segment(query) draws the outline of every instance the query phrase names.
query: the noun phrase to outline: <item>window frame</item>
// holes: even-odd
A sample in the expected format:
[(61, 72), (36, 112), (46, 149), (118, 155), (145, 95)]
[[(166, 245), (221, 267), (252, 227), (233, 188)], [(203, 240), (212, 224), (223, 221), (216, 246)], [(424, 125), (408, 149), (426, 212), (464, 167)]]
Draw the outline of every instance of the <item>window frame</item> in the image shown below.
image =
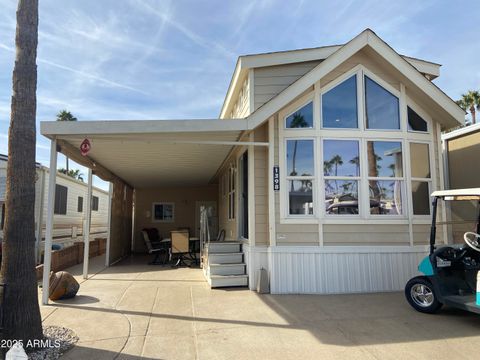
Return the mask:
[[(287, 205), (283, 207), (284, 218), (293, 219), (313, 219), (317, 217), (318, 210), (317, 197), (317, 187), (318, 169), (315, 158), (315, 154), (318, 153), (317, 148), (317, 142), (315, 137), (311, 136), (290, 136), (284, 138), (282, 142), (283, 148), (285, 149), (281, 167), (284, 169), (285, 175), (280, 178), (280, 186), (283, 190), (283, 194), (281, 203)], [(303, 176), (299, 175), (291, 176), (287, 175), (287, 141), (294, 141), (296, 140), (311, 140), (313, 143), (313, 176)], [(303, 180), (312, 180), (312, 193), (313, 213), (308, 215), (304, 214), (290, 214), (289, 210), (290, 208), (289, 194), (288, 185), (289, 181), (300, 181)]]
[[(289, 108), (289, 112), (282, 116), (282, 127), (284, 131), (296, 131), (294, 132), (303, 131), (311, 131), (317, 128), (317, 125), (315, 119), (315, 111), (314, 96), (310, 95), (303, 97), (297, 101), (292, 104)], [(286, 124), (287, 118), (295, 113), (310, 103), (312, 103), (312, 127), (299, 128), (295, 128), (287, 127)]]
[(92, 195), (91, 210), (92, 211), (99, 211), (99, 200), (100, 200), (98, 196), (96, 196)]
[[(335, 137), (323, 136), (320, 138), (321, 146), (321, 150), (319, 153), (319, 160), (316, 162), (323, 166), (321, 166), (321, 179), (320, 186), (322, 186), (322, 196), (320, 200), (323, 205), (320, 214), (327, 219), (329, 218), (334, 219), (359, 219), (363, 215), (362, 206), (361, 190), (362, 184), (362, 173), (363, 163), (362, 154), (363, 148), (361, 138), (355, 137)], [(356, 141), (358, 145), (359, 157), (360, 162), (359, 175), (357, 176), (325, 176), (323, 169), (324, 157), (324, 142), (327, 141)], [(359, 214), (327, 214), (324, 204), (325, 200), (325, 188), (324, 183), (329, 180), (353, 180), (357, 181), (358, 204), (359, 204), (358, 210)]]
[[(55, 186), (56, 186), (55, 190), (54, 209), (54, 215), (67, 215), (68, 211), (68, 186), (62, 185), (57, 183)], [(65, 203), (64, 205), (60, 204), (56, 204), (61, 202), (60, 201), (64, 199), (60, 198), (61, 195), (59, 191), (60, 187), (65, 189)], [(63, 209), (64, 207), (65, 211), (63, 213)]]
[[(423, 220), (430, 221), (432, 214), (432, 203), (433, 202), (429, 201), (429, 215), (414, 214), (413, 203), (413, 199), (412, 182), (416, 181), (419, 182), (428, 182), (429, 194), (433, 193), (434, 186), (436, 179), (436, 175), (435, 166), (431, 166), (433, 165), (435, 160), (435, 156), (433, 153), (433, 141), (413, 139), (408, 139), (407, 143), (408, 147), (409, 155), (409, 164), (408, 168), (409, 174), (409, 179), (408, 200), (411, 204), (410, 208), (410, 215), (412, 219), (418, 219)], [(430, 178), (426, 178), (414, 177), (411, 174), (410, 149), (410, 143), (424, 144), (428, 145), (429, 157), (429, 162)], [(420, 132), (424, 135), (428, 135), (428, 133)]]
[[(406, 105), (405, 111), (406, 115), (406, 131), (410, 134), (417, 134), (421, 136), (426, 136), (433, 132), (432, 122), (432, 118), (414, 101), (410, 98), (411, 97), (406, 96), (406, 101), (405, 105)], [(408, 107), (409, 107), (419, 115), (427, 124), (427, 131), (409, 130), (408, 125)]]
[(83, 213), (83, 207), (84, 197), (82, 196), (78, 196), (77, 199), (77, 212), (79, 213)]
[[(413, 224), (426, 224), (430, 222), (429, 216), (423, 215), (413, 215), (413, 205), (411, 189), (409, 142), (426, 142), (429, 146), (430, 165), (431, 169), (430, 190), (436, 189), (441, 182), (435, 164), (435, 157), (438, 156), (439, 127), (425, 111), (408, 97), (404, 83), (398, 82), (398, 90), (368, 69), (365, 65), (359, 64), (334, 79), (328, 78), (324, 87), (321, 79), (314, 83), (313, 90), (303, 95), (278, 112), (278, 164), (280, 168), (280, 184), (279, 199), (280, 211), (279, 224), (316, 224), (320, 226), (324, 224), (395, 224), (408, 225), (411, 233)], [(360, 170), (360, 179), (358, 185), (359, 215), (326, 214), (324, 203), (325, 196), (323, 166), (323, 139), (334, 140), (354, 140), (359, 141), (361, 165)], [(402, 188), (402, 215), (384, 215), (370, 214), (370, 203), (364, 199), (369, 196), (367, 166), (366, 141), (396, 141), (402, 144), (403, 167)], [(314, 208), (313, 216), (288, 215), (289, 210), (288, 199), (288, 188), (286, 178), (286, 139), (313, 139), (315, 144), (315, 179), (312, 185)], [(357, 78), (357, 86), (358, 128), (323, 128), (322, 123), (321, 94), (329, 90), (355, 74)], [(366, 123), (364, 81), (365, 75), (399, 98), (400, 129), (366, 129)], [(285, 117), (293, 112), (296, 107), (306, 103), (313, 98), (314, 128), (302, 129), (288, 129), (281, 125), (285, 123)], [(407, 105), (409, 106), (427, 121), (428, 132), (420, 132), (408, 131)], [(387, 178), (391, 180), (397, 178)]]
[[(405, 139), (377, 138), (363, 138), (364, 146), (364, 150), (363, 154), (364, 162), (364, 169), (366, 174), (364, 187), (365, 194), (368, 198), (368, 204), (366, 199), (364, 205), (368, 210), (365, 215), (366, 219), (375, 219), (387, 217), (389, 218), (408, 219), (408, 206), (406, 194), (406, 185), (407, 177), (406, 172), (405, 149)], [(402, 149), (402, 177), (397, 176), (391, 177), (381, 176), (375, 177), (368, 175), (368, 165), (367, 142), (400, 142)], [(401, 194), (402, 214), (371, 214), (370, 209), (370, 191), (369, 182), (370, 180), (385, 181), (401, 181), (402, 186), (401, 189)]]
[[(402, 119), (402, 103), (401, 99), (403, 95), (401, 89), (399, 90), (394, 87), (384, 80), (372, 72), (362, 66), (362, 78), (361, 76), (362, 89), (361, 94), (362, 92), (363, 122), (363, 127), (365, 131), (382, 132), (398, 133), (402, 133), (404, 129), (408, 128)], [(368, 128), (367, 123), (367, 108), (366, 103), (367, 99), (366, 94), (366, 84), (365, 77), (369, 78), (390, 93), (395, 96), (398, 100), (399, 129), (374, 129)], [(406, 113), (406, 107), (405, 110)]]
[[(175, 203), (173, 202), (164, 201), (160, 201), (158, 202), (153, 202), (152, 205), (152, 210), (151, 221), (155, 223), (174, 223), (175, 221)], [(167, 220), (163, 219), (156, 219), (155, 216), (155, 206), (158, 206), (156, 205), (168, 206), (172, 206), (172, 218)], [(161, 215), (164, 217), (164, 214)]]
[[(320, 129), (330, 131), (356, 131), (363, 130), (362, 113), (364, 105), (359, 102), (363, 100), (363, 95), (361, 98), (359, 95), (360, 87), (364, 83), (361, 80), (362, 74), (362, 70), (361, 66), (357, 66), (336, 78), (330, 82), (325, 86), (321, 87), (319, 91), (319, 105), (320, 117), (319, 119)], [(349, 79), (354, 76), (356, 77), (356, 91), (357, 113), (357, 128), (341, 128), (323, 127), (323, 95)]]

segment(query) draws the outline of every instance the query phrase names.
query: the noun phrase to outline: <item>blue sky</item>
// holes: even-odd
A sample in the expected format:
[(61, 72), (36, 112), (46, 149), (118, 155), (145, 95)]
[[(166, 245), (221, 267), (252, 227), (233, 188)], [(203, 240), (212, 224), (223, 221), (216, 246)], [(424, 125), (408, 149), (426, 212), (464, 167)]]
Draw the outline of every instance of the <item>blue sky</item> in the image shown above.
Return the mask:
[[(480, 89), (480, 68), (478, 64), (480, 49), (477, 27), (480, 1), (368, 1), (290, 1), (258, 0), (229, 1), (91, 0), (40, 0), (38, 64), (38, 98), (37, 121), (54, 120), (56, 112), (64, 108), (70, 110), (80, 121), (106, 119), (158, 119), (213, 118), (218, 116), (238, 55), (345, 43), (368, 26), (399, 52), (443, 64), (440, 78), (435, 81), (448, 95), (455, 98), (468, 89)], [(3, 0), (0, 15), (0, 132), (0, 153), (7, 153), (7, 133), (10, 114), (11, 79), (13, 69), (16, 1)], [(37, 161), (48, 165), (48, 141), (38, 134)]]

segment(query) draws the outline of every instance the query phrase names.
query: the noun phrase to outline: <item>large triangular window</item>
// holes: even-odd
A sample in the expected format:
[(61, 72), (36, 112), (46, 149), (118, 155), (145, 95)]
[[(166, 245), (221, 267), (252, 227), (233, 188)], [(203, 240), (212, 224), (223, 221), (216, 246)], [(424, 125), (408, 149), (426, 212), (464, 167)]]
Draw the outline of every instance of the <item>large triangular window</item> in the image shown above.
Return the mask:
[(357, 86), (356, 75), (354, 75), (333, 88), (322, 95), (322, 110), (323, 128), (358, 128), (357, 111)]
[(399, 103), (399, 99), (390, 92), (365, 75), (365, 95), (366, 117), (366, 127), (369, 129), (380, 129), (391, 130), (400, 129)]

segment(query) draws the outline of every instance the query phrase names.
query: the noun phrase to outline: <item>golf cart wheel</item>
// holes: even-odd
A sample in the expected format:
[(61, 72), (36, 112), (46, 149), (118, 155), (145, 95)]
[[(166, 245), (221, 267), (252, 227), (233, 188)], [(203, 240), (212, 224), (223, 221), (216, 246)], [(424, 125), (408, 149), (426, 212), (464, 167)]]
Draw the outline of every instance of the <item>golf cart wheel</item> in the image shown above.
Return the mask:
[(410, 305), (418, 311), (420, 312), (432, 314), (437, 312), (442, 306), (442, 303), (439, 302), (433, 288), (433, 286), (429, 280), (422, 276), (418, 276), (409, 280), (405, 287), (405, 295)]

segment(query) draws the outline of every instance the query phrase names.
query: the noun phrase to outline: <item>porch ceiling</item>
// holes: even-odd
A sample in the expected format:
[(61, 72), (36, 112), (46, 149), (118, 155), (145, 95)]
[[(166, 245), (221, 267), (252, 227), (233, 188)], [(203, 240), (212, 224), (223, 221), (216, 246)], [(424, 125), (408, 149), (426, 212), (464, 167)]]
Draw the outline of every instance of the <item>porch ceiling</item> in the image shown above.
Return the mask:
[[(113, 122), (102, 122), (101, 127), (96, 126), (98, 122), (78, 122), (72, 126), (68, 124), (42, 123), (42, 134), (68, 144), (69, 150), (79, 152), (80, 145), (85, 138), (89, 139), (92, 147), (87, 156), (96, 163), (102, 166), (131, 185), (136, 188), (143, 188), (165, 186), (191, 186), (208, 184), (215, 174), (242, 133), (244, 126), (234, 121), (231, 127), (225, 128), (224, 120), (216, 129), (211, 123), (220, 123), (220, 121), (208, 121), (208, 126), (201, 127), (188, 127), (183, 120), (183, 125), (174, 121), (167, 121), (173, 125), (169, 129), (165, 121), (161, 125), (162, 129), (151, 128), (154, 132), (142, 133), (143, 121)], [(125, 131), (133, 126), (138, 125), (131, 131)]]

